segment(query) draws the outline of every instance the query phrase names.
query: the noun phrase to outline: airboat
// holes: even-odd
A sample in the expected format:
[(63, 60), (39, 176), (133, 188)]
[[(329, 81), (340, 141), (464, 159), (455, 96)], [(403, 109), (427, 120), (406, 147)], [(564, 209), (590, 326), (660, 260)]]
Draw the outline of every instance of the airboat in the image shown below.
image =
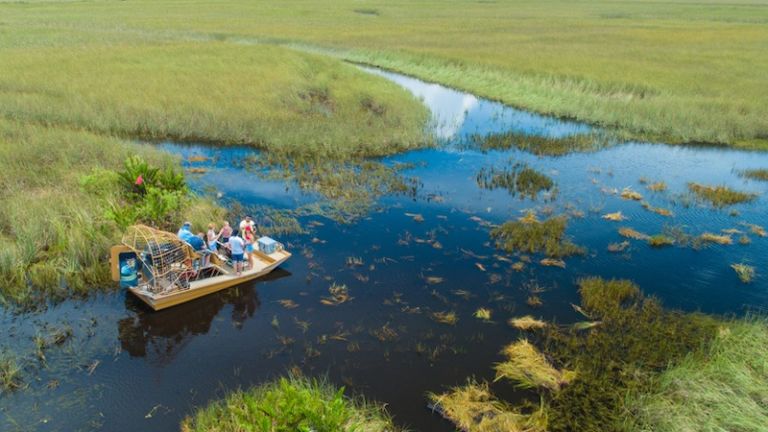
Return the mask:
[(238, 276), (234, 268), (234, 264), (220, 247), (220, 252), (211, 254), (207, 264), (203, 266), (204, 256), (174, 234), (142, 225), (135, 225), (128, 228), (122, 238), (121, 244), (112, 247), (110, 260), (112, 279), (125, 287), (154, 310), (169, 308), (266, 275), (286, 261), (292, 255), (279, 243), (265, 236), (257, 241), (258, 249), (252, 252), (255, 257), (253, 267), (248, 267)]

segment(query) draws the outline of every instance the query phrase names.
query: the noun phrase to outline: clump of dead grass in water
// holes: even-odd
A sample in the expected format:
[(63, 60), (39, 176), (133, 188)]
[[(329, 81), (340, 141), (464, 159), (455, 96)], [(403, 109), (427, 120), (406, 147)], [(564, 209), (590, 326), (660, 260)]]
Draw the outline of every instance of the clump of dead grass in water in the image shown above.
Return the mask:
[(530, 330), (543, 328), (547, 326), (547, 323), (541, 320), (539, 320), (530, 315), (525, 316), (516, 318), (512, 318), (508, 320), (508, 324), (513, 327), (523, 330)]
[(754, 279), (755, 273), (755, 267), (751, 266), (741, 263), (737, 264), (732, 264), (731, 267), (736, 273), (741, 281), (744, 283), (750, 283)]
[(649, 245), (655, 248), (660, 248), (674, 245), (675, 241), (674, 239), (665, 235), (661, 234), (656, 235), (652, 236), (647, 240)]
[(544, 253), (547, 257), (560, 258), (575, 255), (581, 255), (585, 253), (585, 249), (568, 240), (565, 235), (567, 220), (566, 216), (557, 216), (541, 221), (531, 218), (525, 218), (514, 221), (509, 221), (491, 231), (491, 237), (496, 240), (496, 246), (507, 252)]
[(699, 239), (704, 242), (710, 243), (714, 243), (722, 245), (729, 245), (733, 244), (733, 238), (729, 235), (722, 235), (714, 234), (709, 232), (705, 232), (699, 236)]
[(712, 186), (695, 183), (688, 183), (688, 188), (698, 199), (707, 201), (715, 207), (720, 208), (736, 204), (751, 202), (757, 198), (757, 194), (738, 191), (723, 185), (717, 186)]
[(458, 315), (454, 312), (447, 312), (444, 311), (440, 312), (435, 312), (431, 314), (431, 318), (435, 321), (442, 324), (453, 325), (457, 324), (458, 319)]
[(432, 407), (444, 417), (455, 424), (458, 429), (467, 432), (545, 432), (547, 423), (546, 413), (541, 409), (530, 414), (523, 414), (496, 398), (490, 391), (488, 384), (471, 381), (460, 387), (455, 387), (443, 394), (428, 394)]
[(524, 388), (545, 388), (553, 391), (557, 391), (576, 378), (576, 372), (556, 369), (549, 363), (544, 355), (540, 352), (526, 339), (522, 339), (517, 342), (510, 344), (503, 349), (503, 353), (507, 356), (507, 361), (495, 365), (496, 374), (495, 381), (505, 378), (515, 382), (517, 386)]

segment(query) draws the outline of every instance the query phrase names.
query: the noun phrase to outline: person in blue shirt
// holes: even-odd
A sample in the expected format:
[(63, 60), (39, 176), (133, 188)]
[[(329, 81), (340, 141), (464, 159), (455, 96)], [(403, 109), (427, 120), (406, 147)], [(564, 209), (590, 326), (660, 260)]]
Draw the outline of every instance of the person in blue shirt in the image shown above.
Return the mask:
[(195, 236), (194, 235), (191, 230), (191, 226), (192, 226), (191, 222), (184, 222), (184, 223), (178, 231), (177, 236), (183, 241), (190, 243), (191, 238)]

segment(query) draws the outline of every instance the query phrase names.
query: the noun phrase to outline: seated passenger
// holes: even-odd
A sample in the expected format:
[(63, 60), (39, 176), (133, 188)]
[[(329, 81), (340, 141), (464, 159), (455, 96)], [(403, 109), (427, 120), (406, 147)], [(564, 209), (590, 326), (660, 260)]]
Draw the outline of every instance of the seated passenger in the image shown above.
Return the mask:
[(192, 226), (191, 222), (186, 221), (182, 226), (179, 230), (178, 229), (177, 235), (181, 240), (191, 244), (190, 239), (195, 236), (194, 235), (191, 230), (191, 226)]

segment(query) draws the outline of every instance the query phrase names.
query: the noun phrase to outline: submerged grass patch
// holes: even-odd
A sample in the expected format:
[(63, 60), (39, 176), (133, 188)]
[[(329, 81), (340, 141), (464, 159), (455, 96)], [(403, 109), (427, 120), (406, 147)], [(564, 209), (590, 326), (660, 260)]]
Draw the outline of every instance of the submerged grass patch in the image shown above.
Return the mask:
[(741, 203), (745, 203), (753, 201), (757, 198), (756, 194), (738, 191), (723, 185), (717, 186), (704, 185), (696, 183), (688, 183), (688, 188), (697, 198), (708, 202), (717, 208), (721, 208)]
[(400, 430), (393, 423), (383, 407), (365, 402), (360, 399), (351, 399), (344, 396), (344, 388), (336, 389), (327, 382), (300, 377), (291, 376), (244, 390), (233, 392), (225, 398), (200, 409), (194, 414), (184, 419), (181, 425), (182, 432), (201, 432), (205, 431), (236, 432), (245, 430), (262, 432), (293, 431), (379, 432)]
[(739, 174), (742, 176), (753, 180), (768, 181), (768, 169), (748, 169), (746, 170), (739, 171)]
[(492, 190), (499, 188), (505, 189), (514, 196), (519, 195), (523, 198), (527, 197), (535, 200), (541, 191), (552, 192), (556, 191), (554, 181), (549, 177), (535, 170), (524, 163), (516, 163), (512, 165), (501, 169), (493, 167), (487, 168), (482, 168), (475, 178), (479, 187)]
[(501, 151), (515, 148), (523, 151), (542, 156), (561, 156), (576, 152), (593, 152), (607, 147), (610, 142), (605, 135), (592, 133), (567, 135), (563, 137), (550, 137), (525, 134), (519, 132), (511, 131), (509, 132), (486, 135), (470, 135), (468, 142), (468, 146), (484, 151), (496, 150)]
[(491, 231), (491, 236), (496, 242), (497, 247), (507, 252), (542, 253), (549, 257), (558, 258), (584, 254), (585, 249), (571, 242), (565, 235), (568, 219), (564, 216), (555, 216), (540, 222), (534, 218), (525, 218), (521, 220), (508, 221)]
[(755, 276), (755, 267), (741, 263), (737, 264), (732, 264), (731, 267), (736, 273), (740, 280), (744, 283), (751, 283)]

